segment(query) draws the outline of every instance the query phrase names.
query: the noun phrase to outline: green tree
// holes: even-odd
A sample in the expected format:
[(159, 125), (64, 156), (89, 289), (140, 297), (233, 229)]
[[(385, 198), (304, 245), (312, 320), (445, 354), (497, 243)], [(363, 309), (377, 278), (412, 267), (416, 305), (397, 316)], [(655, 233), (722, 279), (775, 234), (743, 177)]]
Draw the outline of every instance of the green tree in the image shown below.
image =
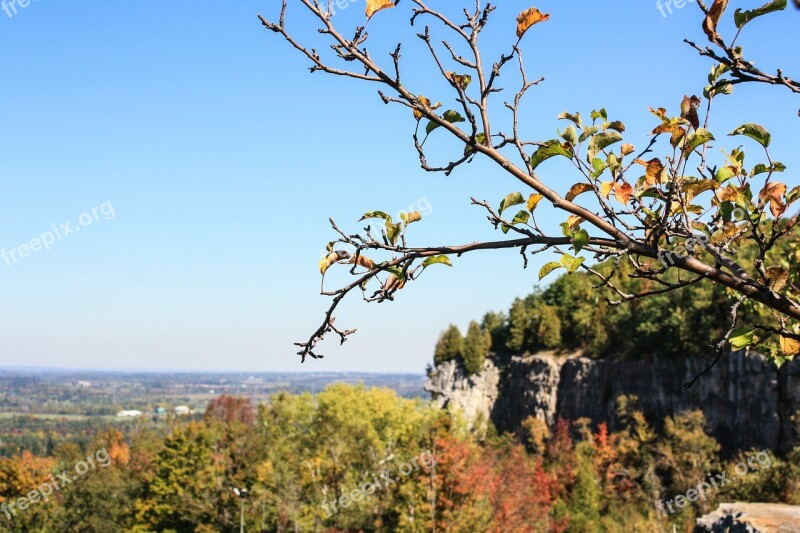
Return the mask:
[(496, 351), (505, 349), (506, 345), (506, 317), (504, 313), (491, 311), (485, 314), (481, 323), (481, 327), (490, 334), (491, 340), (491, 346), (490, 348)]
[(519, 353), (527, 349), (529, 345), (530, 325), (530, 316), (524, 301), (520, 299), (515, 299), (509, 311), (508, 326), (508, 331), (506, 343), (506, 347), (511, 351)]
[(561, 321), (558, 315), (557, 308), (554, 306), (543, 304), (533, 310), (532, 319), (533, 329), (535, 333), (535, 340), (537, 344), (548, 349), (554, 349), (560, 347), (562, 343), (561, 328)]
[(472, 321), (469, 325), (465, 339), (464, 356), (463, 358), (465, 371), (470, 375), (481, 372), (485, 360), (491, 344), (491, 339), (487, 331), (483, 330), (476, 321)]
[(463, 357), (464, 353), (464, 339), (460, 331), (457, 326), (451, 324), (440, 336), (435, 347), (434, 358), (434, 364), (439, 365), (447, 361), (458, 359)]

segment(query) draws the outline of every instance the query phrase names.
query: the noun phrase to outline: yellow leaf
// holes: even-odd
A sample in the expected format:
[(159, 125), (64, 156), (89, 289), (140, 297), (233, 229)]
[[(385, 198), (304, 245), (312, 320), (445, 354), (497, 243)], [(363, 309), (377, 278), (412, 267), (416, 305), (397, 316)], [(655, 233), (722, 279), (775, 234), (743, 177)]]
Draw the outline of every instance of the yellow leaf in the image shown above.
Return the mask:
[(320, 261), (320, 272), (324, 275), (327, 270), (331, 266), (335, 263), (339, 261), (345, 260), (350, 258), (350, 254), (348, 252), (339, 250), (340, 251), (334, 251), (330, 253)]
[(738, 193), (732, 186), (726, 186), (726, 187), (719, 189), (715, 192), (717, 199), (721, 202), (736, 201)]
[(543, 195), (539, 194), (531, 194), (527, 202), (527, 209), (532, 212), (536, 207), (539, 202), (543, 197)]
[(395, 7), (394, 1), (390, 0), (367, 0), (366, 11), (366, 15), (367, 19), (371, 18), (375, 13), (383, 9)]
[(574, 200), (574, 198), (583, 193), (594, 189), (590, 184), (586, 183), (575, 183), (570, 189), (566, 195), (565, 200), (570, 201)]
[(800, 342), (797, 340), (792, 338), (780, 336), (780, 343), (782, 352), (784, 356), (793, 356), (800, 353)]
[(601, 193), (605, 198), (609, 198), (610, 193), (612, 189), (614, 186), (613, 182), (608, 181), (606, 182), (602, 182), (600, 186)]
[(576, 215), (571, 215), (567, 220), (568, 228), (573, 229), (586, 219)]
[(520, 13), (517, 18), (517, 37), (521, 39), (527, 30), (532, 26), (540, 22), (547, 21), (550, 17), (550, 15), (541, 13), (538, 9), (534, 7)]

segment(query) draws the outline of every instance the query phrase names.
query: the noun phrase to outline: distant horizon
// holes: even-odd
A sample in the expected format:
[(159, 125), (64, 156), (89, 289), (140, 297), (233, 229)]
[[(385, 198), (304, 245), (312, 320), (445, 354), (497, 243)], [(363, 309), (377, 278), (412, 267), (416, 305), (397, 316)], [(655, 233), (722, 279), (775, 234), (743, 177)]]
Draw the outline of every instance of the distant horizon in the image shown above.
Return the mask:
[(101, 373), (183, 374), (239, 374), (262, 375), (335, 375), (396, 376), (425, 376), (426, 372), (396, 372), (390, 371), (382, 372), (370, 371), (326, 370), (322, 371), (316, 370), (269, 371), (251, 370), (191, 370), (178, 368), (174, 369), (142, 368), (109, 367), (101, 368), (65, 367), (43, 366), (14, 366), (0, 365), (0, 372), (41, 373), (71, 373), (75, 372), (100, 374)]

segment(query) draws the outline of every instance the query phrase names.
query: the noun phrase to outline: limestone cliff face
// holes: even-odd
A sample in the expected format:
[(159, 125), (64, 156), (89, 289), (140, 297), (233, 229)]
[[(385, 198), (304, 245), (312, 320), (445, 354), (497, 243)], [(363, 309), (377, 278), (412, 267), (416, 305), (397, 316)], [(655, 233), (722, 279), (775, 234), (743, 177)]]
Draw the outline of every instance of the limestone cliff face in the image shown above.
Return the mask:
[(479, 413), (492, 420), (500, 431), (516, 432), (528, 416), (535, 416), (553, 424), (559, 417), (570, 421), (585, 417), (596, 423), (607, 421), (613, 430), (619, 426), (615, 415), (617, 398), (621, 395), (636, 395), (639, 399), (638, 405), (652, 425), (660, 427), (665, 417), (682, 411), (698, 409), (704, 412), (709, 430), (727, 450), (758, 448), (786, 451), (799, 441), (793, 416), (800, 412), (800, 361), (785, 365), (779, 370), (761, 356), (736, 353), (725, 356), (712, 372), (685, 392), (683, 385), (704, 368), (708, 361), (689, 359), (681, 361), (668, 360), (631, 361), (593, 360), (582, 357), (561, 357), (545, 354), (499, 360), (488, 359), (481, 373), (468, 378), (459, 364), (451, 361), (437, 367), (429, 378), (427, 388), (441, 407), (452, 405), (463, 408), (468, 420), (475, 420)]

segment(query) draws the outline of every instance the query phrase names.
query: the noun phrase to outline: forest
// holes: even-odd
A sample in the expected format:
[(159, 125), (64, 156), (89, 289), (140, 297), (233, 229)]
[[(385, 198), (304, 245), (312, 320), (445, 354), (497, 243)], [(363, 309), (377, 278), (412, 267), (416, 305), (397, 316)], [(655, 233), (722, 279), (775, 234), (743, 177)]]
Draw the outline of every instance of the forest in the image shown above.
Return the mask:
[(535, 417), (527, 420), (520, 435), (498, 434), (487, 421), (469, 428), (458, 413), (436, 409), (426, 401), (401, 398), (388, 389), (333, 384), (318, 395), (279, 393), (268, 403), (256, 405), (243, 397), (221, 396), (211, 402), (203, 415), (194, 420), (174, 418), (157, 430), (144, 421), (123, 431), (112, 427), (98, 428), (88, 440), (62, 442), (49, 452), (38, 454), (25, 451), (0, 460), (0, 530), (21, 532), (52, 531), (108, 532), (238, 531), (243, 523), (246, 531), (654, 531), (691, 530), (696, 516), (714, 509), (721, 501), (800, 502), (800, 446), (783, 458), (764, 450), (745, 450), (731, 457), (721, 457), (719, 444), (705, 432), (702, 412), (688, 412), (669, 417), (658, 434), (636, 408), (636, 398), (617, 399), (622, 428), (612, 433), (603, 423), (593, 430), (585, 420), (559, 421), (552, 430)]

